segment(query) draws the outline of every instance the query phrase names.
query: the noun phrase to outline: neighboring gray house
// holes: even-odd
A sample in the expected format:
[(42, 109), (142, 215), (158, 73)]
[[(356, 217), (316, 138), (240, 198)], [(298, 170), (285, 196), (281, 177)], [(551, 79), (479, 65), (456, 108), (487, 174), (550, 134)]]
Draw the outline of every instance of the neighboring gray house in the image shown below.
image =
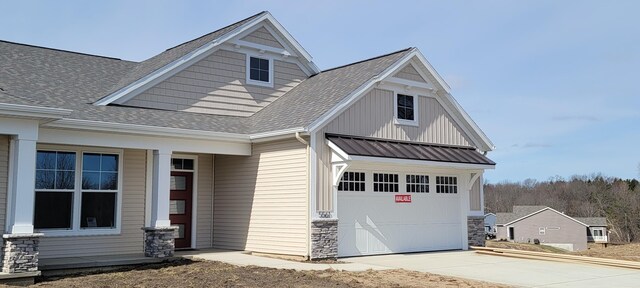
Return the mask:
[[(37, 258), (86, 257), (137, 253), (152, 257), (165, 257), (180, 249), (218, 248), (290, 255), (314, 259), (361, 255), (456, 249), (483, 244), (483, 172), (496, 166), (485, 154), (494, 146), (453, 97), (448, 86), (417, 48), (410, 48), (320, 72), (307, 52), (269, 12), (263, 12), (138, 62), (0, 41), (0, 230), (5, 232), (4, 272), (20, 272), (37, 270)], [(11, 250), (13, 242), (30, 248)]]
[(488, 213), (484, 215), (484, 220), (485, 234), (490, 235), (495, 235), (496, 233), (496, 214), (492, 213)]
[[(512, 213), (496, 213), (496, 221), (497, 239), (521, 243), (534, 243), (535, 239), (539, 240), (541, 244), (557, 247), (572, 251), (576, 251), (587, 250), (588, 237), (596, 238), (588, 235), (593, 235), (592, 226), (578, 219), (586, 220), (597, 225), (606, 224), (606, 218), (574, 218), (549, 207), (543, 206), (514, 206)], [(606, 235), (606, 225), (602, 226), (593, 226), (597, 234), (595, 235)], [(606, 239), (599, 237), (598, 242)]]

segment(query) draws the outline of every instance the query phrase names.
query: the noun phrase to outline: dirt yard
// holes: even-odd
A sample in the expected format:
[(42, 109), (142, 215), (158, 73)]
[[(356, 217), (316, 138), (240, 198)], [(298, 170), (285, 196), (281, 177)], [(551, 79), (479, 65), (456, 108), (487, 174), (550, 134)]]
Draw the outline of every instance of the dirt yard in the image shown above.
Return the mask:
[(549, 246), (519, 243), (515, 243), (499, 241), (486, 241), (486, 247), (512, 249), (553, 253), (560, 253), (564, 254), (585, 256), (601, 258), (606, 258), (633, 261), (640, 261), (640, 243), (624, 244), (609, 244), (606, 248), (599, 244), (589, 244), (589, 249), (585, 251), (571, 252)]
[(589, 249), (585, 251), (575, 252), (571, 254), (577, 255), (594, 257), (615, 259), (633, 261), (640, 261), (640, 243), (633, 243), (631, 244), (609, 244), (606, 248), (601, 245), (597, 244), (589, 244)]
[(182, 260), (175, 263), (142, 266), (132, 270), (61, 278), (43, 279), (33, 287), (207, 287), (509, 287), (503, 285), (443, 276), (434, 274), (413, 272), (404, 270), (370, 271), (362, 272), (346, 272), (330, 270), (301, 272), (290, 270), (255, 267), (240, 267), (218, 262)]

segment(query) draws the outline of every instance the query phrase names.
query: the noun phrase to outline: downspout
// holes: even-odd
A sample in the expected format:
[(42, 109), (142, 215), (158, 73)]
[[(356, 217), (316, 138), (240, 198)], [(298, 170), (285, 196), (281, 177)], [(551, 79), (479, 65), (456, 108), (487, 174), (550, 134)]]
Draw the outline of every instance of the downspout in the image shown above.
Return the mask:
[[(310, 179), (309, 180), (310, 174), (310, 167), (311, 163), (310, 158), (311, 148), (308, 141), (307, 141), (301, 137), (299, 132), (295, 132), (295, 138), (300, 142), (305, 145), (307, 158), (306, 173), (305, 177), (308, 196), (307, 199), (310, 199), (309, 195), (311, 194)], [(307, 234), (308, 238), (306, 242), (307, 247), (307, 253), (306, 260), (310, 259), (311, 255), (311, 235), (311, 220), (310, 213), (306, 213), (307, 221), (306, 219), (307, 227)], [(307, 204), (308, 209), (311, 209), (309, 204)]]

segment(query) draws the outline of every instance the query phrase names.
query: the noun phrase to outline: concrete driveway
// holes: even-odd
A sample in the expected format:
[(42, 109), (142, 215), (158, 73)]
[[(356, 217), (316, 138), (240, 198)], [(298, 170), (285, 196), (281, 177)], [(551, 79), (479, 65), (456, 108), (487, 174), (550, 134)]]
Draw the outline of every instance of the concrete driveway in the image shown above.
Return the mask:
[(365, 264), (379, 267), (396, 268), (453, 276), (464, 278), (524, 287), (640, 287), (640, 270), (585, 264), (532, 260), (478, 254), (472, 251), (452, 251), (450, 252), (440, 252), (356, 257), (340, 259), (347, 262)]

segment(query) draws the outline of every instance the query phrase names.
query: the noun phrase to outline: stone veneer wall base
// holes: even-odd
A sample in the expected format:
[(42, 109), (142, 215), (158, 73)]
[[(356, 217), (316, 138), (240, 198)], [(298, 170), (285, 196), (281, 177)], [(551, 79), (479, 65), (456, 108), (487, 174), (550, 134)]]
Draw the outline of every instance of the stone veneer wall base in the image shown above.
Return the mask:
[(144, 251), (145, 257), (161, 258), (170, 257), (174, 256), (175, 248), (175, 233), (178, 228), (179, 227), (173, 226), (169, 227), (146, 227), (142, 228), (144, 231), (145, 236), (144, 245)]
[(40, 233), (33, 233), (29, 234), (3, 234), (4, 241), (3, 254), (3, 260), (2, 273), (13, 273), (36, 272), (38, 271), (39, 240), (44, 235)]
[(311, 255), (311, 260), (328, 259), (336, 259), (338, 255), (338, 219), (314, 219), (311, 224), (311, 244), (312, 248)]
[(484, 216), (468, 216), (467, 222), (468, 230), (468, 242), (469, 246), (485, 246), (485, 241), (484, 220)]

